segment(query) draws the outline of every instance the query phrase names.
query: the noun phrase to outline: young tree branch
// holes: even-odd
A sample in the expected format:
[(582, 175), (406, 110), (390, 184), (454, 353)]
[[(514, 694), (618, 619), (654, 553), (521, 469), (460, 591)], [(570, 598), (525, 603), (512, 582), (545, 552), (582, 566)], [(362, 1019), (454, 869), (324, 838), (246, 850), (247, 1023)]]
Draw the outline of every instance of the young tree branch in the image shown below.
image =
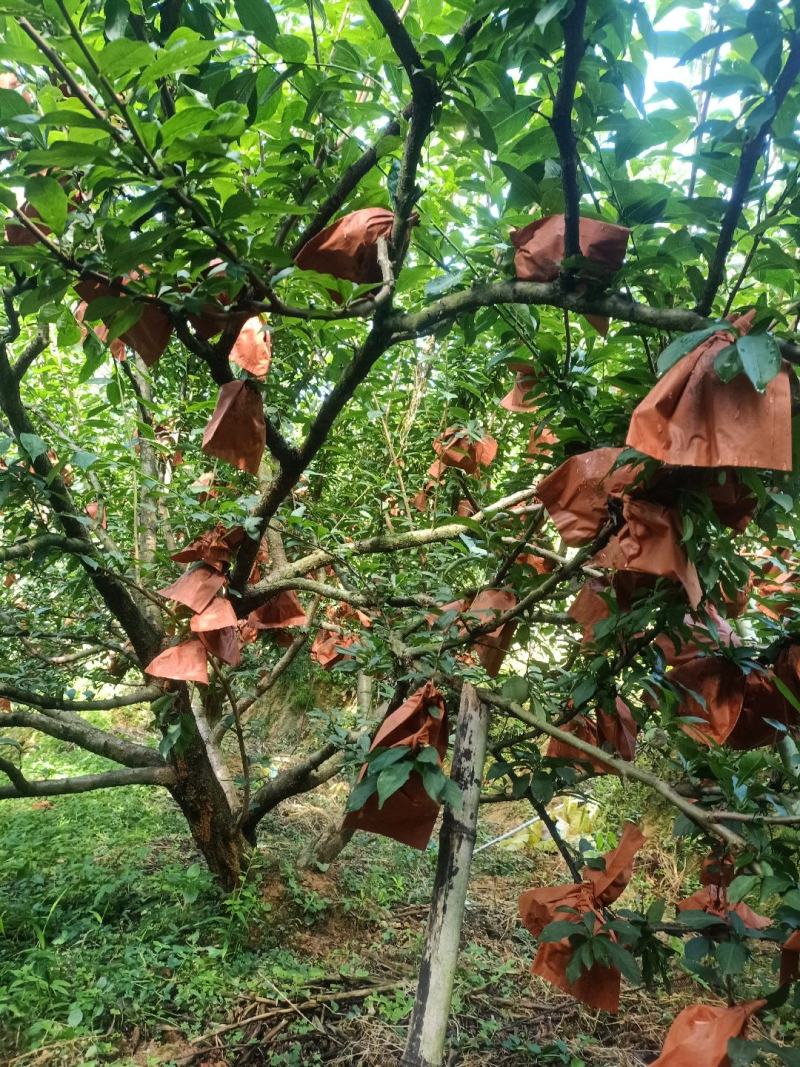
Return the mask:
[(697, 306), (697, 314), (706, 315), (710, 314), (717, 292), (724, 278), (726, 261), (734, 242), (734, 237), (758, 162), (761, 157), (776, 114), (783, 104), (790, 90), (800, 74), (800, 33), (795, 33), (792, 37), (787, 59), (771, 91), (765, 99), (768, 109), (768, 117), (750, 136), (746, 135), (731, 193), (722, 221), (717, 245), (709, 267), (707, 282)]

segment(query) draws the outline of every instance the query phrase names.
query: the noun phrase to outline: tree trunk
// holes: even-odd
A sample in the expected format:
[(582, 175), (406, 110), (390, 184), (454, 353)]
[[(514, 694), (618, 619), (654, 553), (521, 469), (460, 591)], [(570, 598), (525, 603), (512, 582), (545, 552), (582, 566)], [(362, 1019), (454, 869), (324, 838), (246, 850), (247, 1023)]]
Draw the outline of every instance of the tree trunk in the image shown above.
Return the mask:
[(454, 980), (458, 957), (460, 935), (475, 837), (490, 714), (488, 706), (481, 704), (473, 687), (465, 682), (462, 691), (455, 740), (451, 777), (461, 789), (460, 801), (451, 808), (446, 808), (439, 837), (439, 850), (435, 882), (415, 1000), (402, 1062), (405, 1067), (438, 1067), (442, 1062)]
[(237, 814), (231, 811), (227, 798), (214, 773), (200, 737), (175, 760), (174, 765), (179, 780), (170, 788), (170, 793), (186, 818), (193, 837), (210, 870), (225, 891), (232, 891), (238, 884), (250, 847), (237, 824)]
[(186, 819), (195, 842), (209, 869), (225, 891), (232, 891), (238, 884), (245, 861), (252, 849), (239, 826), (239, 798), (231, 775), (218, 748), (207, 739), (205, 710), (197, 700), (193, 708), (187, 687), (181, 685), (173, 714), (179, 715), (184, 726), (179, 748), (170, 754), (170, 761), (175, 771), (177, 781), (168, 789)]

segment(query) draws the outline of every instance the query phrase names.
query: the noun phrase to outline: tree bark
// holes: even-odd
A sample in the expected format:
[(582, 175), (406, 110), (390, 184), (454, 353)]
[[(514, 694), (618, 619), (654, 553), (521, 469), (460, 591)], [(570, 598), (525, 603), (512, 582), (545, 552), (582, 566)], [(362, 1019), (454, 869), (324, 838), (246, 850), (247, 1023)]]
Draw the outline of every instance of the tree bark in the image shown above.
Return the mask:
[(480, 701), (474, 688), (465, 682), (462, 689), (456, 732), (451, 778), (461, 789), (459, 803), (446, 809), (439, 838), (439, 850), (434, 889), (415, 1001), (402, 1062), (405, 1067), (439, 1067), (442, 1061), (459, 948), (460, 936), (475, 837), (489, 722), (489, 707)]
[(231, 891), (237, 886), (251, 848), (238, 824), (237, 813), (233, 812), (208, 760), (202, 742), (198, 735), (196, 743), (192, 743), (175, 761), (176, 781), (169, 791), (186, 819), (195, 842), (211, 872), (225, 891)]
[(184, 816), (197, 846), (212, 873), (225, 891), (232, 891), (238, 884), (251, 848), (240, 825), (240, 802), (231, 774), (216, 747), (209, 743), (201, 726), (204, 721), (201, 707), (193, 706), (187, 687), (181, 685), (172, 715), (180, 715), (184, 727), (179, 748), (170, 753), (170, 762), (177, 780), (168, 789)]

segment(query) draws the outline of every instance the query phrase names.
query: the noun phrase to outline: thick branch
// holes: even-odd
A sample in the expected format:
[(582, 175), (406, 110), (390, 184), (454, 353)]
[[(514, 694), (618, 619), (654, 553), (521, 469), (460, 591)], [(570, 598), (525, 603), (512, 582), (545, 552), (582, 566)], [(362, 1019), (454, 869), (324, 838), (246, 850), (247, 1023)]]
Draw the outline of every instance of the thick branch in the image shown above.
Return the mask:
[[(339, 751), (339, 745), (335, 742), (329, 742), (299, 762), (287, 768), (275, 778), (268, 781), (253, 795), (248, 814), (243, 823), (242, 830), (249, 839), (254, 839), (257, 825), (267, 813), (288, 797), (311, 791), (341, 771), (344, 761), (342, 756), (332, 759)], [(327, 761), (331, 761), (328, 767), (321, 769)]]
[(800, 34), (795, 34), (792, 39), (786, 62), (765, 102), (768, 109), (768, 117), (744, 143), (730, 197), (722, 221), (719, 238), (709, 269), (707, 282), (697, 308), (699, 314), (706, 315), (710, 313), (717, 292), (724, 277), (726, 260), (733, 245), (735, 232), (743, 209), (758, 162), (762, 155), (776, 114), (784, 102), (788, 93), (800, 74)]
[[(692, 310), (677, 308), (656, 308), (634, 301), (624, 294), (616, 293), (593, 298), (573, 292), (562, 292), (558, 283), (539, 283), (514, 280), (480, 284), (444, 297), (416, 313), (395, 312), (388, 319), (387, 326), (392, 332), (392, 343), (430, 334), (439, 326), (484, 307), (507, 304), (538, 305), (564, 308), (580, 314), (592, 314), (646, 326), (669, 332), (686, 332), (701, 329), (714, 321)], [(800, 364), (800, 346), (779, 340), (782, 357), (793, 364)]]
[(586, 49), (586, 42), (583, 35), (588, 0), (575, 0), (570, 12), (562, 23), (564, 34), (564, 50), (559, 84), (554, 102), (551, 127), (559, 149), (565, 206), (565, 259), (580, 255), (579, 231), (580, 193), (578, 178), (578, 167), (579, 161), (577, 143), (572, 124), (572, 112), (580, 64)]
[[(116, 697), (96, 700), (74, 701), (48, 694), (24, 690), (11, 686), (0, 684), (0, 696), (17, 703), (42, 709), (70, 711), (74, 712), (104, 710), (109, 710), (144, 703), (149, 703), (162, 695), (162, 690), (155, 687), (147, 687)], [(5, 721), (0, 717), (0, 722)]]
[(70, 538), (59, 534), (42, 534), (25, 541), (16, 542), (6, 547), (0, 547), (0, 562), (29, 558), (38, 552), (56, 548), (65, 553), (84, 554), (88, 551), (85, 539)]
[(12, 786), (0, 787), (0, 799), (75, 794), (107, 788), (137, 785), (156, 785), (168, 787), (175, 782), (175, 773), (171, 767), (134, 767), (130, 769), (77, 776), (70, 778), (57, 778), (33, 781), (26, 779), (16, 767), (7, 761), (0, 759), (0, 768), (12, 781)]
[(164, 767), (164, 762), (156, 749), (122, 739), (97, 728), (74, 716), (56, 718), (37, 712), (17, 710), (0, 714), (0, 727), (32, 729), (69, 743), (128, 767)]

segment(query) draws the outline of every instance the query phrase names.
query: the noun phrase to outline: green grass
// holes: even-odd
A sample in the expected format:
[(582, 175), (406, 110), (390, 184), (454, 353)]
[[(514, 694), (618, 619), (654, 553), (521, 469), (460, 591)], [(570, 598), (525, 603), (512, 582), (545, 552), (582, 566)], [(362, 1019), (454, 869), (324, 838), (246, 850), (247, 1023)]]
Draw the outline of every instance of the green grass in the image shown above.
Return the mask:
[[(298, 988), (309, 975), (309, 966), (276, 943), (270, 924), (270, 905), (261, 898), (257, 881), (225, 899), (197, 860), (183, 820), (163, 792), (133, 788), (53, 799), (51, 807), (38, 807), (30, 800), (4, 803), (0, 839), (0, 1015), (3, 1019), (0, 1054), (88, 1034), (141, 1028), (155, 1030), (168, 1024), (188, 1033), (224, 1012), (239, 991), (261, 991), (259, 972)], [(86, 772), (96, 766), (94, 759), (73, 755), (69, 770)], [(54, 760), (46, 745), (37, 751), (41, 764)], [(111, 1043), (100, 1041), (97, 1054), (109, 1054)], [(28, 761), (26, 767), (42, 772)]]
[[(135, 787), (67, 797), (3, 802), (0, 836), (0, 1061), (46, 1045), (49, 1064), (127, 1063), (127, 1037), (137, 1030), (140, 1041), (177, 1033), (188, 1039), (229, 1020), (238, 998), (282, 994), (303, 999), (305, 987), (326, 976), (370, 976), (371, 960), (388, 954), (411, 976), (418, 956), (436, 853), (415, 853), (386, 839), (364, 836), (336, 869), (336, 879), (301, 880), (293, 863), (303, 843), (293, 823), (278, 812), (265, 819), (262, 843), (245, 886), (226, 898), (198, 859), (183, 818), (164, 791)], [(26, 753), (26, 773), (32, 777), (95, 771), (103, 765), (99, 759), (44, 738)], [(411, 1007), (409, 990), (375, 996), (370, 1010), (388, 1026), (399, 1027)], [(485, 981), (491, 967), (485, 955), (474, 948), (465, 955), (462, 981), (466, 990)], [(497, 873), (520, 870), (521, 857), (493, 850), (485, 854), (482, 870)], [(399, 906), (414, 912), (404, 924), (387, 921)], [(511, 993), (506, 964), (499, 960), (496, 976)], [(292, 1063), (290, 1049), (268, 1062)], [(326, 923), (334, 916), (340, 928), (326, 932)], [(518, 982), (524, 963), (513, 968)]]
[[(244, 885), (229, 897), (221, 893), (198, 858), (183, 818), (164, 791), (130, 787), (50, 800), (4, 801), (0, 833), (0, 1060), (21, 1067), (91, 1067), (95, 1064), (153, 1067), (178, 1061), (187, 1041), (237, 1017), (255, 997), (301, 1002), (322, 992), (380, 982), (391, 987), (338, 1007), (329, 1019), (340, 1047), (365, 1048), (396, 1060), (411, 1004), (436, 856), (434, 849), (420, 854), (383, 838), (359, 834), (330, 872), (299, 876), (294, 863), (315, 823), (305, 814), (321, 801), (312, 797), (264, 819), (261, 844)], [(565, 878), (558, 858), (541, 850), (515, 852), (493, 847), (476, 857), (465, 920), (464, 943), (453, 1001), (458, 1047), (470, 1065), (642, 1063), (619, 1058), (618, 1045), (655, 1050), (676, 1007), (640, 990), (627, 1004), (623, 1027), (610, 1017), (583, 1012), (543, 986), (532, 985), (527, 971), (535, 944), (515, 922), (517, 893), (528, 886)], [(259, 1064), (311, 1067), (322, 1062), (323, 1046), (303, 1018), (291, 1018), (276, 1049), (261, 1049)], [(102, 761), (44, 738), (26, 753), (25, 768), (30, 777), (96, 771)], [(226, 1035), (228, 1062), (234, 1064), (246, 1038), (234, 1031)], [(653, 896), (644, 869), (634, 882), (636, 895)], [(481, 841), (497, 834), (484, 823)], [(788, 1030), (791, 1008), (781, 1013)], [(562, 1019), (555, 1031), (547, 1020)]]

